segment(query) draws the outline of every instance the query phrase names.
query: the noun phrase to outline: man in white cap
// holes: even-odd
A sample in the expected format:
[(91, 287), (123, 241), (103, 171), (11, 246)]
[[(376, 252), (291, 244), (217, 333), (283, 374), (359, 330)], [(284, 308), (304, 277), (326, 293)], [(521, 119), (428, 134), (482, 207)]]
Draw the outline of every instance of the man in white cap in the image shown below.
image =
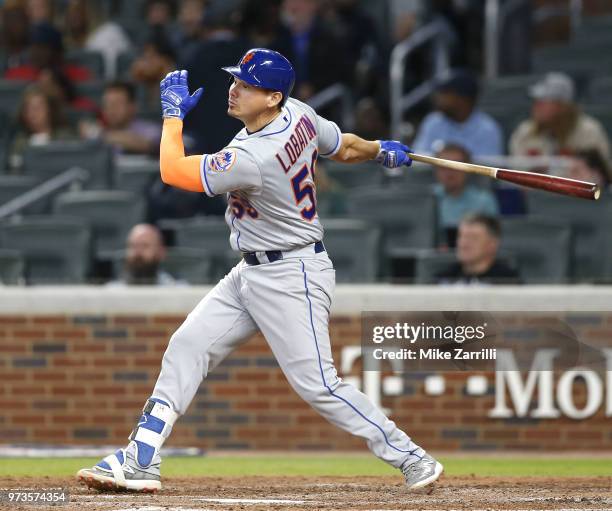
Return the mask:
[(544, 78), (529, 88), (529, 94), (533, 101), (531, 117), (520, 124), (511, 136), (509, 152), (513, 155), (527, 156), (550, 155), (572, 155), (579, 151), (596, 150), (606, 158), (610, 158), (610, 144), (604, 128), (597, 120), (581, 112), (575, 102), (575, 88), (572, 79), (563, 73), (548, 73)]

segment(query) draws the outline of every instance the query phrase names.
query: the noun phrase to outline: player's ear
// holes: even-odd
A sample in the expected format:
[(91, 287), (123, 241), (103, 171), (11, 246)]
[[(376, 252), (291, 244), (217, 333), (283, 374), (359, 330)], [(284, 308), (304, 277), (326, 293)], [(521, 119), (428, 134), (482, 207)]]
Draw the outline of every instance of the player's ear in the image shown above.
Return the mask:
[(269, 93), (268, 106), (273, 107), (280, 107), (283, 97), (282, 93), (277, 91), (274, 91)]

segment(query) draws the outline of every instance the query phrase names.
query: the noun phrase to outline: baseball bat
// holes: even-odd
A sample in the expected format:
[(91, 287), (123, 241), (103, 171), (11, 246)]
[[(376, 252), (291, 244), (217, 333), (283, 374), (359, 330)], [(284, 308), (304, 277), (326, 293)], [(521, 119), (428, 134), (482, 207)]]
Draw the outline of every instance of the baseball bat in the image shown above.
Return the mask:
[(528, 187), (591, 200), (599, 199), (601, 192), (600, 187), (593, 183), (566, 178), (524, 171), (501, 169), (487, 166), (455, 161), (412, 153), (408, 154), (413, 160), (459, 171), (483, 175)]

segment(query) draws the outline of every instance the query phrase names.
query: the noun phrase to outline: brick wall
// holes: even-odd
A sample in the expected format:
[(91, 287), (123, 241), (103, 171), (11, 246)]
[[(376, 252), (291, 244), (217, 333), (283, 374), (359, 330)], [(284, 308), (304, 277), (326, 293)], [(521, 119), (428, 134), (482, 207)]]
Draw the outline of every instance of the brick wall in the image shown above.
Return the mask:
[[(0, 443), (105, 444), (123, 444), (154, 384), (168, 339), (184, 318), (183, 314), (128, 315), (122, 314), (90, 315), (19, 315), (0, 315)], [(202, 385), (187, 414), (177, 424), (168, 445), (212, 448), (303, 449), (346, 449), (363, 448), (363, 442), (335, 428), (322, 419), (290, 389), (262, 337), (257, 336), (226, 359)], [(566, 418), (539, 420), (529, 418), (493, 419), (486, 417), (494, 402), (492, 383), (486, 396), (467, 397), (465, 387), (467, 373), (445, 373), (446, 389), (442, 396), (432, 397), (423, 393), (424, 374), (403, 374), (403, 395), (383, 398), (382, 405), (392, 410), (391, 417), (418, 442), (431, 449), (536, 449), (567, 450), (612, 448), (612, 418), (604, 416), (603, 406), (593, 417), (581, 421)], [(340, 314), (333, 317), (331, 327), (336, 365), (340, 366), (340, 351), (343, 346), (359, 344), (360, 324), (358, 314)], [(612, 313), (598, 313), (580, 328), (588, 329), (589, 335), (609, 339), (612, 332)], [(575, 385), (575, 404), (581, 408), (586, 398), (583, 385)], [(341, 376), (360, 376), (357, 364), (350, 374)]]

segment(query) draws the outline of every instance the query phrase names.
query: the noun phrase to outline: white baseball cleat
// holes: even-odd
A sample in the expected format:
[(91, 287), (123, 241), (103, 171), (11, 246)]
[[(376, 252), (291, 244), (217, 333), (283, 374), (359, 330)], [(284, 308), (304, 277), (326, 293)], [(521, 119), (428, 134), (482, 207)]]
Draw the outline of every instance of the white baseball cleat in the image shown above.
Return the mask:
[(137, 464), (135, 453), (136, 447), (133, 441), (128, 446), (106, 457), (94, 467), (78, 470), (77, 477), (80, 482), (86, 484), (88, 488), (93, 488), (100, 491), (117, 491), (128, 490), (146, 493), (155, 493), (161, 489), (160, 474), (161, 457), (157, 455), (149, 467), (141, 467)]
[(421, 459), (410, 464), (406, 464), (401, 467), (401, 470), (405, 477), (406, 484), (409, 490), (415, 490), (429, 485), (437, 480), (443, 471), (443, 466), (431, 456), (426, 453)]

